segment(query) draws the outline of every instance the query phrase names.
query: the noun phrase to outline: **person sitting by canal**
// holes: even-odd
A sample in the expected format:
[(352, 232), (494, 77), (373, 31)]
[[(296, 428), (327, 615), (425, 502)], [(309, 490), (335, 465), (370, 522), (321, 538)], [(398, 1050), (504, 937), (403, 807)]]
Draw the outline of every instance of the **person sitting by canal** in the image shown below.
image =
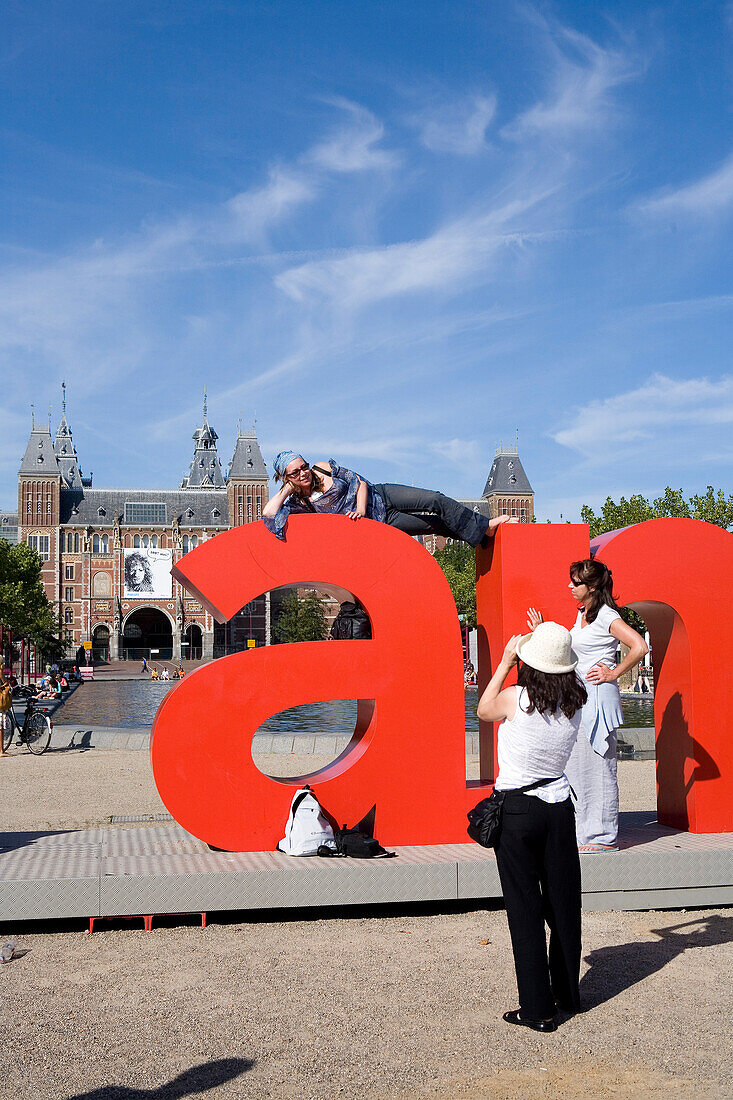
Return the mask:
[(38, 693), (37, 698), (44, 699), (61, 699), (62, 691), (61, 685), (55, 674), (50, 673), (48, 685), (45, 689)]
[[(649, 650), (644, 638), (623, 620), (613, 596), (612, 573), (602, 561), (590, 558), (570, 563), (569, 591), (578, 608), (575, 622), (571, 630), (574, 649), (579, 659), (577, 672), (587, 690), (588, 698), (583, 710), (580, 734), (566, 769), (567, 776), (576, 794), (576, 826), (578, 847), (582, 853), (601, 853), (618, 850), (619, 793), (617, 775), (617, 730), (623, 723), (618, 677), (638, 663)], [(532, 629), (543, 620), (537, 609), (529, 608), (528, 624)], [(617, 665), (616, 653), (619, 642), (628, 647), (628, 655)]]
[[(494, 789), (505, 792), (496, 857), (512, 943), (520, 1008), (504, 1013), (503, 1020), (542, 1032), (556, 1031), (554, 1017), (558, 1010), (574, 1013), (580, 1010), (579, 979), (581, 955), (581, 879), (570, 787), (564, 771), (576, 740), (587, 692), (575, 673), (578, 658), (572, 649), (570, 631), (555, 622), (540, 623), (532, 634), (512, 637), (479, 703), (477, 713), (482, 721), (501, 722), (498, 731), (498, 774)], [(518, 657), (520, 662), (516, 686), (502, 687)], [(545, 935), (545, 920), (550, 928), (549, 961)], [(524, 793), (517, 789), (538, 784)]]
[(365, 517), (386, 523), (410, 535), (438, 535), (466, 542), (475, 547), (483, 544), (503, 522), (518, 522), (516, 518), (502, 516), (491, 519), (436, 491), (395, 484), (372, 484), (354, 472), (339, 465), (333, 459), (310, 466), (301, 455), (291, 451), (282, 451), (274, 460), (275, 480), (283, 484), (263, 508), (263, 519), (267, 529), (283, 540), (288, 517), (293, 512), (307, 512), (343, 514), (355, 521)]
[(151, 679), (154, 680), (158, 680), (159, 678), (159, 673), (158, 668), (154, 666), (151, 671)]

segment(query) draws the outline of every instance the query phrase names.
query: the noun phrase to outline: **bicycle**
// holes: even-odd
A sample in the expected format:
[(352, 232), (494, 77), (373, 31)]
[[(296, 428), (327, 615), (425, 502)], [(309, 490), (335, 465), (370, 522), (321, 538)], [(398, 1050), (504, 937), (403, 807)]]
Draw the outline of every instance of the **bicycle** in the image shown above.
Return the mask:
[(36, 708), (36, 703), (34, 697), (28, 697), (22, 727), (18, 722), (12, 707), (6, 712), (10, 721), (3, 727), (2, 736), (3, 751), (7, 751), (12, 743), (14, 735), (17, 731), (19, 743), (26, 744), (30, 752), (36, 755), (42, 755), (49, 747), (53, 725), (44, 711)]

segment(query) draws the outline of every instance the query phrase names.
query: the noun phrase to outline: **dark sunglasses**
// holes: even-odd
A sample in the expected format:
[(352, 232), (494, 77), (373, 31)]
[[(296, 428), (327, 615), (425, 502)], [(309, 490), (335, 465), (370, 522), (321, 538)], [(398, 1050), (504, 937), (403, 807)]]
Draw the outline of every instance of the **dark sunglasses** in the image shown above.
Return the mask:
[(304, 464), (296, 469), (296, 470), (285, 474), (289, 478), (298, 478), (304, 473), (309, 471), (310, 467), (306, 464)]

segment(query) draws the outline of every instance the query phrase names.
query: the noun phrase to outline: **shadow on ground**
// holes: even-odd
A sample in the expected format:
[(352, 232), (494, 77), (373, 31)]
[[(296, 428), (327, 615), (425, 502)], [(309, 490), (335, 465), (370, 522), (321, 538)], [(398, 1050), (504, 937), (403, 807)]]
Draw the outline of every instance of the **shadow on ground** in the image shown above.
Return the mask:
[(167, 1083), (151, 1089), (134, 1088), (118, 1085), (110, 1085), (87, 1092), (74, 1094), (67, 1100), (180, 1100), (185, 1097), (204, 1093), (233, 1080), (254, 1066), (255, 1062), (251, 1059), (229, 1058), (210, 1062), (191, 1068)]
[(653, 934), (659, 937), (658, 941), (640, 941), (601, 948), (592, 952), (586, 959), (590, 967), (581, 980), (580, 989), (584, 1007), (588, 1009), (599, 1006), (654, 974), (689, 948), (715, 947), (733, 942), (733, 917), (725, 917), (714, 914), (675, 925), (651, 930)]

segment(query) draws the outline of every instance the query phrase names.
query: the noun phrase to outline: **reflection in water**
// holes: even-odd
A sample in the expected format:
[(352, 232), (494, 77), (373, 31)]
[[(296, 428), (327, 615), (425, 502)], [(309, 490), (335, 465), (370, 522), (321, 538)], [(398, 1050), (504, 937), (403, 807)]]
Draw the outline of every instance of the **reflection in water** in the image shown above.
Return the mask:
[(117, 727), (130, 728), (151, 726), (158, 706), (167, 693), (176, 685), (170, 682), (134, 680), (100, 681), (82, 684), (56, 713), (54, 723), (68, 725), (80, 723), (101, 727)]
[[(82, 685), (57, 713), (56, 723), (68, 725), (82, 723), (100, 727), (150, 727), (161, 700), (176, 683), (136, 680), (124, 681), (99, 681)], [(353, 731), (356, 717), (356, 700), (347, 699), (308, 704), (277, 713), (265, 722), (258, 732), (263, 734), (316, 735), (321, 733), (338, 736), (350, 736)], [(653, 727), (653, 700), (623, 697), (624, 724), (628, 727)], [(476, 710), (479, 694), (476, 689), (466, 689), (465, 694), (465, 727), (468, 734), (476, 733), (478, 729)]]

